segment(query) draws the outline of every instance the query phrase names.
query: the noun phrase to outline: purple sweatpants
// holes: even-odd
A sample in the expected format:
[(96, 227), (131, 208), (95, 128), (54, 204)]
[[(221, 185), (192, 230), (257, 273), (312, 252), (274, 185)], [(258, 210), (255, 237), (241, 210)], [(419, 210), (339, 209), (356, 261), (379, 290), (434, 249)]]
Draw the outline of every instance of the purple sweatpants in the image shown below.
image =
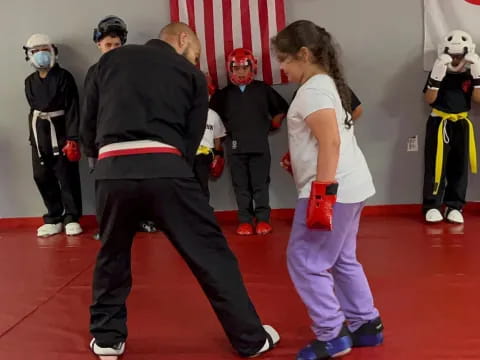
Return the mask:
[(297, 201), (294, 219), (287, 252), (288, 269), (293, 282), (299, 294), (306, 306), (313, 323), (312, 328), (318, 340), (327, 341), (337, 337), (345, 320), (348, 320), (350, 330), (355, 331), (363, 324), (379, 316), (379, 312), (374, 306), (372, 294), (365, 274), (361, 265), (356, 258), (356, 240), (363, 203), (346, 204), (338, 203), (334, 204), (333, 231), (311, 230), (306, 225), (306, 214), (308, 202), (308, 198), (302, 198)]

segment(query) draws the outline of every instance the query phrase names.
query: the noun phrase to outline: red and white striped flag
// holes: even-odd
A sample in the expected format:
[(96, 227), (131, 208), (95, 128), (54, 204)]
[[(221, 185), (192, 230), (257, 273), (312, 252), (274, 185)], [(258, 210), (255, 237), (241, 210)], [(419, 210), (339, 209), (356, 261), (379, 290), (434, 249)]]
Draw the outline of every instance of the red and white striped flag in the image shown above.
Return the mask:
[(242, 47), (252, 50), (259, 62), (257, 78), (262, 80), (269, 84), (287, 83), (287, 78), (280, 70), (279, 65), (273, 53), (271, 53), (270, 38), (285, 27), (285, 13), (284, 0), (170, 0), (172, 22), (183, 22), (189, 25), (197, 34), (202, 44), (202, 51), (200, 59), (200, 67), (202, 71), (209, 73), (215, 83), (221, 88), (227, 84), (226, 58), (233, 49)]

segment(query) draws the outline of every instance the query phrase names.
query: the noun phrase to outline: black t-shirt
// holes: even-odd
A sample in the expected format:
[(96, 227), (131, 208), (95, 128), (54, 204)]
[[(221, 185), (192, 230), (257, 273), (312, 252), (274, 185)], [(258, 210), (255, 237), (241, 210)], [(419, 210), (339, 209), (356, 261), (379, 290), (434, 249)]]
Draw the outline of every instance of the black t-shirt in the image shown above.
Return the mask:
[[(431, 106), (434, 108), (447, 113), (457, 113), (469, 111), (471, 108), (471, 100), (473, 92), (473, 86), (472, 84), (473, 78), (468, 70), (466, 72), (456, 73), (451, 72), (447, 73), (440, 86), (436, 100)], [(423, 90), (424, 94), (427, 89), (429, 75)]]
[(268, 136), (271, 126), (271, 118), (279, 114), (286, 113), (288, 109), (288, 104), (273, 88), (261, 81), (254, 81), (246, 87), (244, 92), (236, 85), (231, 84), (221, 90), (216, 92), (212, 98), (210, 104), (210, 108), (217, 112), (222, 119), (227, 131), (228, 139), (228, 145), (233, 153), (263, 153), (268, 151)]

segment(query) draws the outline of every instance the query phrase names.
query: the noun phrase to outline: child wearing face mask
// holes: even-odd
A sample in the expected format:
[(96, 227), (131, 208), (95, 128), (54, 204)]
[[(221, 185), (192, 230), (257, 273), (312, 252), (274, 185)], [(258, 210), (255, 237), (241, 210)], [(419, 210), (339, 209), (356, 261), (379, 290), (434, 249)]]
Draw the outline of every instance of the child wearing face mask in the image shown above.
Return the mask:
[(43, 216), (44, 224), (37, 229), (37, 236), (42, 237), (50, 236), (60, 233), (64, 228), (66, 235), (77, 235), (83, 232), (78, 220), (82, 214), (81, 189), (79, 171), (80, 152), (78, 143), (79, 121), (79, 103), (77, 87), (72, 74), (58, 65), (57, 60), (58, 50), (47, 35), (41, 34), (34, 34), (28, 40), (24, 48), (27, 61), (35, 68), (34, 72), (25, 79), (25, 94), (30, 107), (29, 122), (30, 134), (29, 139), (32, 146), (32, 162), (34, 179), (47, 209), (47, 213)]

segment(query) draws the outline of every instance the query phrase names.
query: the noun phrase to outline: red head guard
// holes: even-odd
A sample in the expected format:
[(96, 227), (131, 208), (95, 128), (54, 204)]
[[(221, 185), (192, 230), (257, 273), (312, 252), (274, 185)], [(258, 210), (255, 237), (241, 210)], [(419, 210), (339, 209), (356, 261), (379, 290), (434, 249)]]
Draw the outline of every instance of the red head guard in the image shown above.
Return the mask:
[[(237, 48), (232, 51), (229, 55), (227, 61), (227, 69), (229, 76), (231, 82), (236, 85), (247, 85), (252, 82), (254, 78), (257, 73), (257, 60), (251, 51), (247, 49), (241, 48)], [(248, 75), (244, 78), (240, 79), (234, 74), (233, 70), (233, 66), (250, 66), (250, 71)]]

